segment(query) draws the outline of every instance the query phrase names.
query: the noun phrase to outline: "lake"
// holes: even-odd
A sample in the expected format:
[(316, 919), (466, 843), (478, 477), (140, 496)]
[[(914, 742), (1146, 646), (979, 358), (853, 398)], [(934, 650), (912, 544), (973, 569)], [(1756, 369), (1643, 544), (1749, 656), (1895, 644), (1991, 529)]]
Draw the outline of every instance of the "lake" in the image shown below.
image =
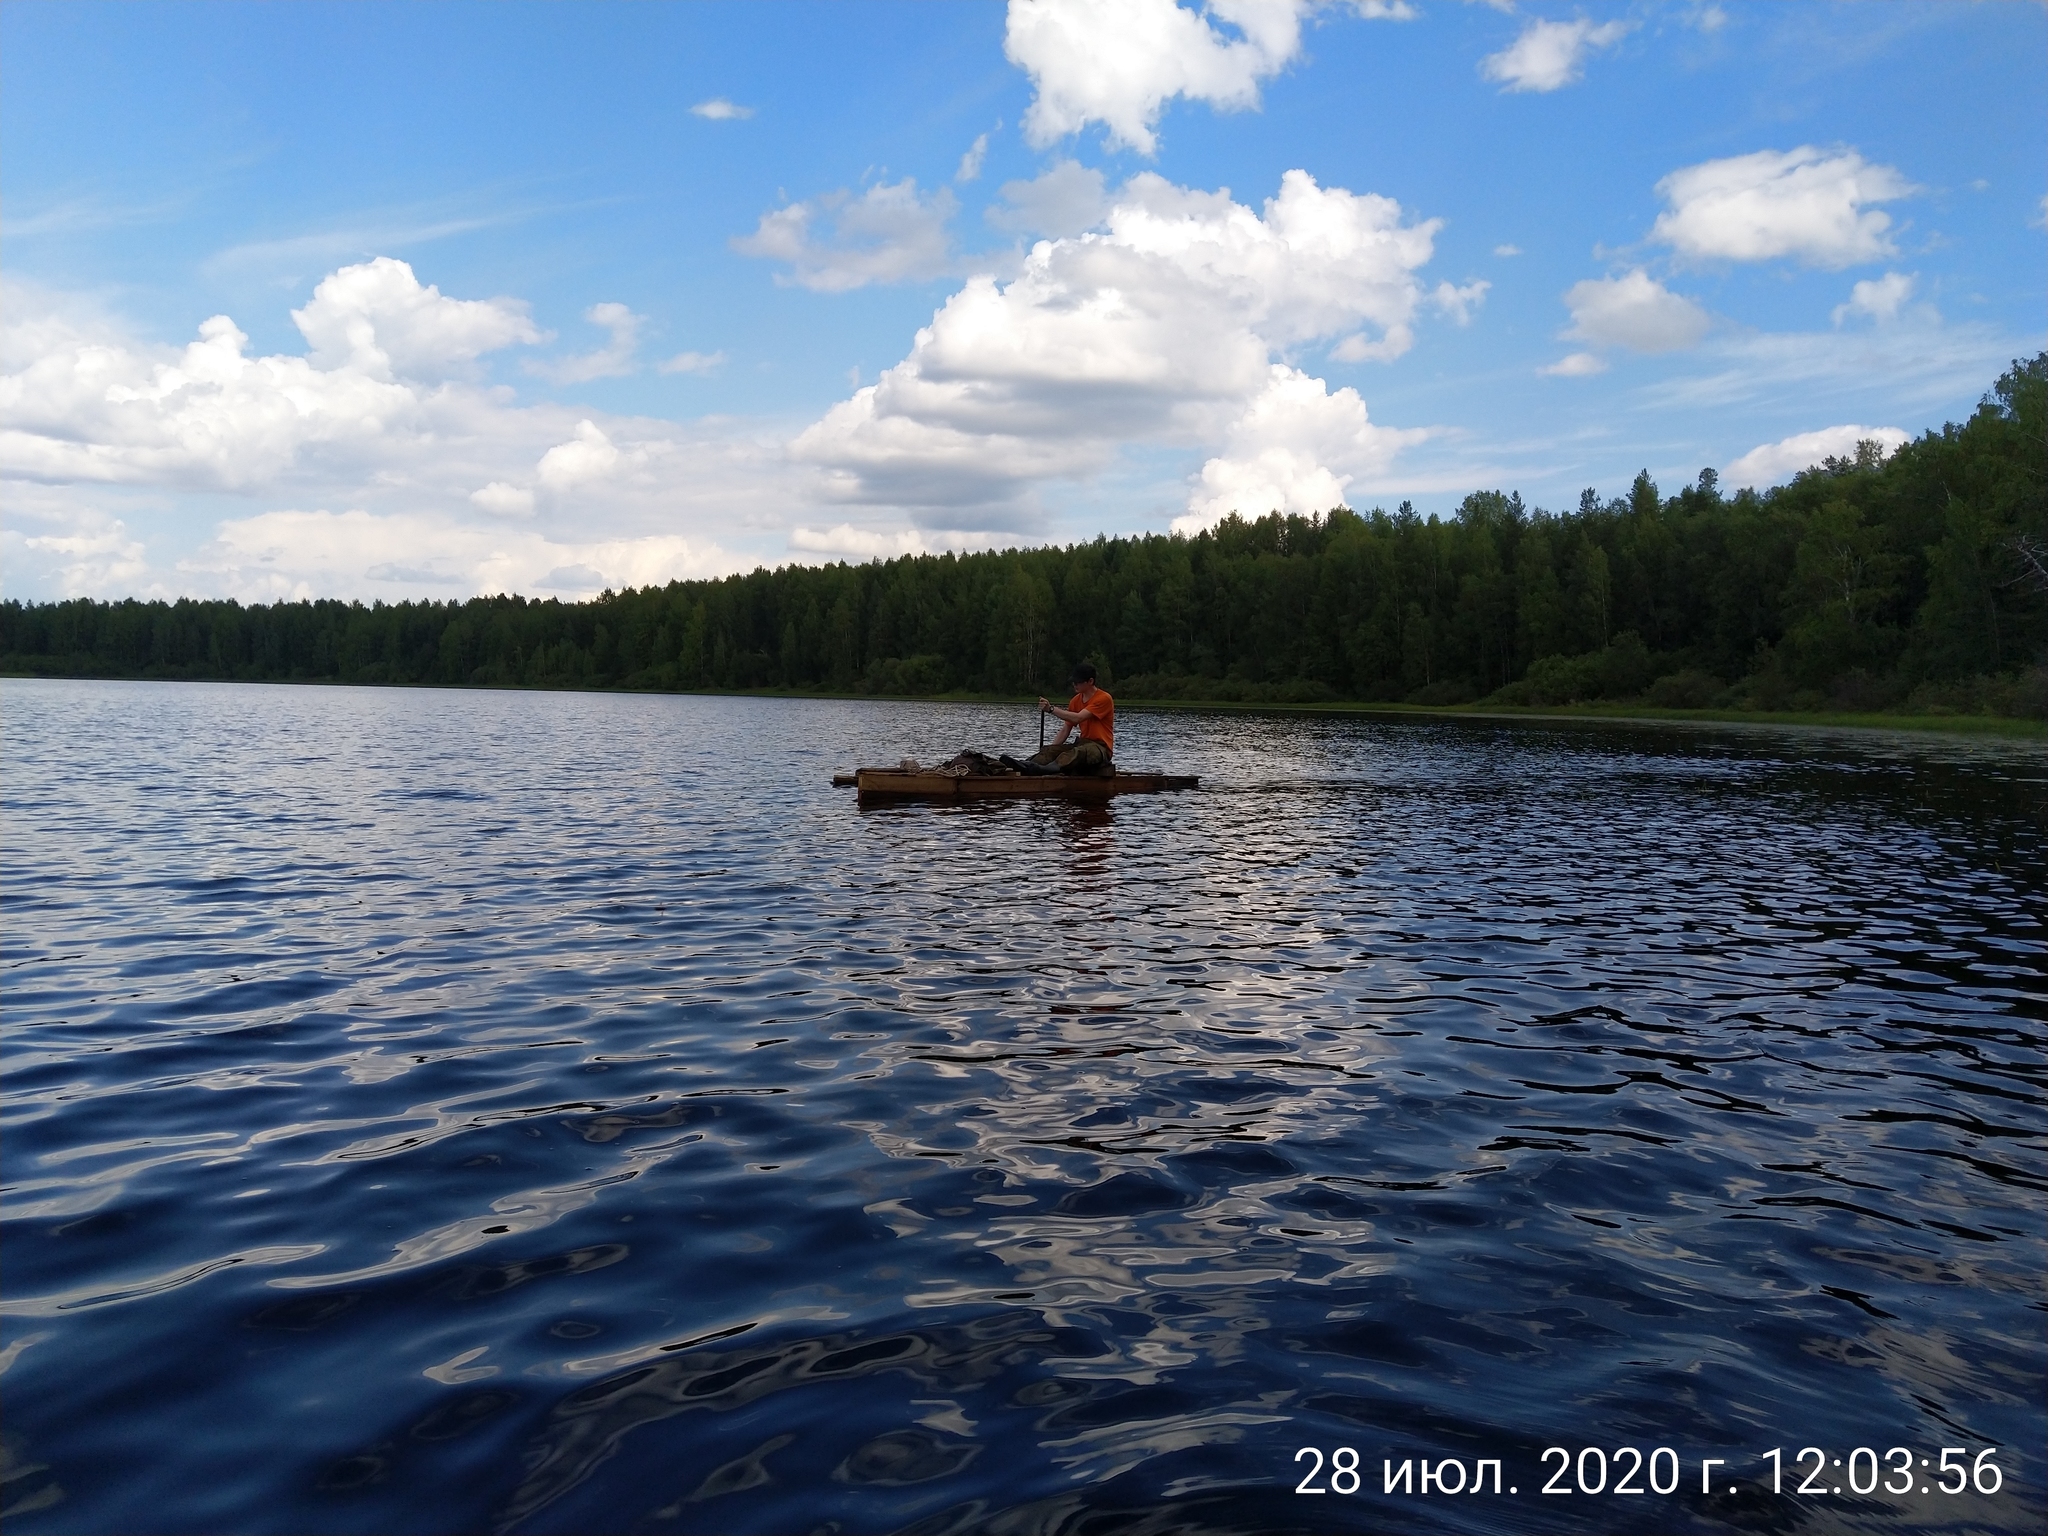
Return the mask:
[(4, 681), (4, 1492), (9, 1533), (1053, 1533), (2040, 1531), (2045, 1523), (2048, 766), (2039, 745), (1788, 729), (1369, 716), (1124, 714), (1119, 762), (1202, 774), (1199, 792), (1069, 804), (858, 807), (833, 769), (1036, 744), (1029, 709), (875, 701)]

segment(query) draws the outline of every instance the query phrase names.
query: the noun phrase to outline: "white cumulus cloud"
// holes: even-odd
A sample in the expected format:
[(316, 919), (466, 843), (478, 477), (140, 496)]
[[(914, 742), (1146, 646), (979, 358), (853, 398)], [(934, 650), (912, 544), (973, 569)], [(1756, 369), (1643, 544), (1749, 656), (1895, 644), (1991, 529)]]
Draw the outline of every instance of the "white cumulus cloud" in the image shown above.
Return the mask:
[[(1308, 0), (1211, 0), (1207, 15), (1166, 0), (1010, 0), (1004, 52), (1029, 75), (1037, 92), (1023, 122), (1027, 141), (1042, 149), (1096, 121), (1104, 126), (1112, 141), (1151, 156), (1157, 149), (1155, 125), (1163, 106), (1176, 96), (1200, 100), (1227, 111), (1257, 107), (1260, 82), (1278, 72), (1299, 53), (1302, 14), (1310, 8)], [(1235, 38), (1219, 32), (1210, 17), (1235, 30)]]
[(1669, 291), (1640, 268), (1616, 278), (1584, 280), (1574, 285), (1563, 295), (1574, 322), (1562, 335), (1600, 345), (1621, 345), (1640, 352), (1655, 353), (1686, 349), (1698, 343), (1710, 326), (1706, 312), (1690, 300)]
[(1431, 295), (1432, 304), (1461, 327), (1469, 323), (1472, 312), (1481, 306), (1492, 284), (1487, 280), (1477, 280), (1461, 287), (1441, 281)]
[(790, 531), (790, 548), (798, 553), (867, 560), (991, 547), (997, 540), (985, 533), (865, 527), (843, 522), (822, 530), (799, 525)]
[(948, 223), (958, 206), (951, 191), (943, 188), (928, 199), (919, 193), (915, 180), (907, 177), (899, 183), (871, 185), (858, 199), (844, 189), (812, 200), (796, 202), (762, 215), (755, 232), (730, 242), (740, 253), (786, 263), (792, 271), (776, 279), (822, 292), (845, 292), (871, 284), (924, 280), (947, 273), (953, 265)]
[(589, 482), (607, 479), (621, 471), (645, 463), (647, 455), (644, 449), (623, 454), (609, 436), (590, 419), (577, 422), (574, 437), (552, 447), (539, 460), (537, 471), (540, 481), (551, 490), (566, 491)]
[[(518, 482), (551, 443), (560, 443), (580, 418), (549, 407), (517, 407), (489, 388), (459, 379), (430, 382), (392, 374), (395, 368), (438, 373), (496, 341), (527, 335), (531, 322), (502, 302), (472, 307), (419, 286), (403, 263), (380, 261), (342, 270), (320, 285), (305, 328), (313, 345), (307, 356), (249, 356), (247, 335), (226, 315), (207, 319), (195, 340), (178, 349), (144, 346), (119, 337), (81, 333), (33, 316), (9, 332), (9, 371), (0, 375), (0, 476), (53, 484), (83, 482), (241, 491), (309, 477), (346, 484), (362, 481), (467, 499), (477, 484)], [(400, 307), (396, 326), (375, 304), (342, 305), (335, 295), (362, 297), (367, 273), (370, 291), (431, 300)], [(361, 327), (339, 325), (338, 315), (367, 316)]]
[[(470, 595), (478, 565), (385, 557), (353, 568), (368, 585), (349, 589), (326, 554), (299, 560), (273, 541), (263, 578), (248, 558), (183, 565), (221, 492), (272, 506), (344, 508), (364, 516), (426, 519), (387, 527), (467, 527), (466, 539), (504, 542), (517, 524), (538, 540), (587, 550), (539, 568), (540, 574), (581, 562), (615, 586), (641, 567), (625, 551), (644, 540), (685, 539), (694, 558), (723, 559), (730, 570), (760, 557), (725, 549), (720, 540), (774, 537), (802, 507), (809, 472), (789, 465), (785, 429), (721, 418), (686, 424), (518, 402), (510, 389), (465, 376), (488, 348), (537, 336), (521, 304), (451, 299), (418, 282), (405, 263), (376, 261), (332, 273), (301, 312), (307, 354), (252, 355), (246, 334), (226, 315), (209, 318), (182, 347), (145, 341), (74, 299), (9, 282), (0, 330), (0, 487), (9, 515), (1, 534), (9, 590), (47, 595), (215, 591), (237, 595), (290, 595), (300, 582), (345, 595)], [(310, 532), (335, 525), (316, 521), (261, 526)]]
[(150, 571), (144, 544), (131, 536), (124, 521), (90, 510), (63, 533), (19, 536), (24, 549), (56, 558), (60, 589), (68, 594), (99, 596), (166, 595), (160, 588), (150, 593)]
[(475, 526), (432, 514), (378, 514), (355, 510), (278, 510), (222, 523), (215, 538), (179, 565), (184, 576), (209, 578), (207, 585), (251, 602), (338, 595), (357, 596), (369, 591), (422, 596), (444, 592), (513, 593), (570, 598), (588, 597), (605, 587), (642, 586), (727, 572), (732, 559), (712, 544), (677, 535), (587, 540), (553, 538), (538, 530)]
[(535, 512), (535, 498), (531, 489), (513, 485), (500, 481), (495, 481), (469, 494), (470, 504), (494, 515), (508, 517), (529, 517)]
[(1832, 457), (1853, 457), (1858, 443), (1867, 440), (1878, 442), (1888, 455), (1909, 440), (1908, 433), (1893, 427), (1867, 427), (1859, 425), (1842, 425), (1794, 435), (1753, 449), (1727, 465), (1720, 477), (1730, 487), (1750, 486), (1764, 487), (1781, 482)]
[(1104, 177), (1099, 170), (1082, 166), (1070, 159), (1062, 159), (1034, 179), (1007, 182), (1001, 189), (1002, 204), (988, 208), (983, 215), (991, 225), (1007, 231), (1055, 238), (1079, 234), (1099, 225), (1109, 206)]
[(1595, 353), (1581, 351), (1569, 354), (1555, 363), (1538, 370), (1542, 375), (1567, 378), (1588, 377), (1605, 372), (1609, 365)]
[(1881, 278), (1859, 281), (1853, 284), (1850, 299), (1832, 311), (1832, 322), (1838, 327), (1852, 317), (1863, 316), (1880, 323), (1887, 323), (1897, 319), (1906, 301), (1912, 297), (1916, 284), (1916, 275), (1887, 272)]
[(796, 457), (819, 466), (834, 498), (915, 509), (930, 526), (1003, 526), (1034, 481), (1100, 470), (1126, 442), (1211, 443), (1243, 431), (1252, 403), (1273, 390), (1272, 353), (1342, 334), (1392, 355), (1406, 349), (1422, 289), (1414, 274), (1430, 258), (1437, 222), (1407, 223), (1393, 200), (1322, 186), (1295, 169), (1259, 213), (1218, 192), (1191, 191), (1146, 172), (1119, 191), (1098, 232), (1039, 242), (1007, 285), (989, 274), (973, 277), (919, 333), (909, 356), (807, 429), (792, 446)]
[(1501, 83), (1504, 91), (1547, 93), (1582, 79), (1584, 58), (1590, 51), (1611, 46), (1630, 30), (1622, 21), (1597, 24), (1583, 18), (1568, 23), (1533, 19), (1507, 49), (1482, 59), (1479, 69), (1484, 77)]
[(747, 119), (754, 115), (754, 108), (734, 104), (730, 99), (719, 97), (697, 103), (688, 109), (691, 114), (711, 121), (726, 121)]
[(437, 379), (457, 372), (483, 354), (518, 343), (537, 343), (548, 338), (534, 326), (522, 302), (507, 299), (459, 300), (446, 297), (435, 286), (420, 284), (408, 263), (383, 256), (368, 262), (341, 268), (321, 282), (307, 305), (291, 315), (309, 345), (308, 364), (318, 370), (346, 369), (372, 379)]
[(418, 423), (432, 394), (389, 377), (389, 357), (369, 341), (333, 369), (317, 368), (307, 357), (248, 357), (248, 337), (225, 315), (203, 322), (197, 339), (169, 356), (116, 343), (55, 338), (22, 368), (0, 377), (0, 476), (47, 482), (151, 483), (236, 489), (281, 473), (304, 454), (348, 454), (351, 448)]
[(703, 376), (715, 373), (728, 359), (723, 351), (704, 353), (686, 350), (660, 362), (656, 367), (659, 372), (665, 374), (690, 374)]
[(1905, 198), (1916, 190), (1897, 169), (1868, 162), (1852, 149), (1829, 153), (1806, 145), (1784, 153), (1767, 150), (1675, 170), (1657, 183), (1657, 190), (1671, 206), (1655, 220), (1650, 236), (1694, 258), (1754, 261), (1791, 257), (1809, 265), (1833, 269), (1895, 255), (1889, 215), (1868, 205)]
[(1363, 399), (1349, 386), (1331, 394), (1323, 381), (1281, 364), (1273, 364), (1264, 388), (1229, 427), (1224, 452), (1203, 464), (1187, 513), (1173, 522), (1173, 531), (1192, 535), (1233, 512), (1256, 518), (1269, 512), (1298, 513), (1323, 512), (1344, 504), (1346, 487), (1361, 474), (1385, 472), (1402, 446), (1425, 439), (1427, 429), (1388, 429), (1371, 423)]
[(602, 378), (627, 376), (637, 371), (636, 352), (639, 332), (646, 319), (621, 303), (605, 302), (590, 307), (583, 316), (587, 321), (608, 331), (611, 338), (606, 345), (594, 351), (550, 362), (528, 363), (530, 371), (559, 383), (580, 383)]

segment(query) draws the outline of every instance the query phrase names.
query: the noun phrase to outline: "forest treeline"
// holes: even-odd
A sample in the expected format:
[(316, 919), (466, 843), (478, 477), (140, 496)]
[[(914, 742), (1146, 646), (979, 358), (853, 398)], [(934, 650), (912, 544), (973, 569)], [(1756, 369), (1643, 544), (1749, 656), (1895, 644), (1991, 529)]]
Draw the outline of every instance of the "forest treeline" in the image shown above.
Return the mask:
[(1712, 471), (1668, 497), (1644, 473), (1618, 498), (1584, 492), (1577, 509), (1553, 514), (1496, 491), (1472, 493), (1448, 520), (1400, 510), (1231, 519), (1196, 537), (1101, 538), (1080, 545), (781, 569), (618, 592), (577, 604), (500, 595), (461, 602), (8, 601), (0, 605), (0, 669), (14, 674), (675, 690), (781, 689), (896, 694), (1049, 690), (1082, 657), (1129, 699), (1556, 703), (1613, 698), (1679, 707), (1906, 709), (2048, 716), (2048, 353), (2012, 366), (1971, 417), (1884, 455), (1870, 443), (1767, 492), (1723, 495)]

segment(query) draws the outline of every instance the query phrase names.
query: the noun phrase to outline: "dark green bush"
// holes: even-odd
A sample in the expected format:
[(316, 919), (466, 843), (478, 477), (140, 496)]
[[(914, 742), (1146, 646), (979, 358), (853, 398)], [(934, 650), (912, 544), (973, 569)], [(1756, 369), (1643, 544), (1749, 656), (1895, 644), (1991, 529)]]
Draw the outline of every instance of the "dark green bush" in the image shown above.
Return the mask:
[(1658, 678), (1649, 688), (1646, 697), (1650, 704), (1663, 708), (1696, 709), (1710, 707), (1725, 691), (1725, 685), (1717, 677), (1693, 667)]

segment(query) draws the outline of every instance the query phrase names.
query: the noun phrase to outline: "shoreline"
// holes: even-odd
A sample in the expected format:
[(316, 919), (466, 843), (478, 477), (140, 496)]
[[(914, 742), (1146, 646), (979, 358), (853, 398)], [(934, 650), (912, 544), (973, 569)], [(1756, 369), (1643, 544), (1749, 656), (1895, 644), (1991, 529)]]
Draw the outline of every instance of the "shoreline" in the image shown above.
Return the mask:
[(1398, 702), (1355, 703), (1339, 701), (1313, 704), (1119, 700), (1119, 707), (1160, 710), (1193, 709), (1210, 712), (1372, 714), (1507, 721), (1590, 720), (1645, 724), (1683, 723), (1900, 730), (2022, 740), (2048, 739), (2048, 721), (1989, 715), (1896, 715), (1877, 712), (1795, 711), (1774, 712), (1727, 709), (1680, 709), (1606, 702), (1574, 705), (1532, 706), (1472, 704), (1456, 705), (1421, 705)]
[[(1646, 724), (1690, 723), (1901, 731), (2023, 741), (2048, 739), (2048, 721), (1992, 715), (1912, 715), (1875, 712), (1799, 711), (1772, 712), (1729, 709), (1679, 709), (1611, 702), (1542, 706), (1468, 704), (1426, 705), (1392, 701), (1246, 701), (1117, 697), (1120, 710), (1230, 714), (1353, 715), (1508, 721), (1601, 721)], [(617, 685), (605, 687), (350, 682), (338, 679), (149, 677), (0, 671), (0, 679), (43, 681), (100, 681), (383, 688), (430, 691), (541, 692), (848, 701), (1029, 705), (1035, 695), (977, 693), (895, 694), (795, 689), (658, 689)]]

